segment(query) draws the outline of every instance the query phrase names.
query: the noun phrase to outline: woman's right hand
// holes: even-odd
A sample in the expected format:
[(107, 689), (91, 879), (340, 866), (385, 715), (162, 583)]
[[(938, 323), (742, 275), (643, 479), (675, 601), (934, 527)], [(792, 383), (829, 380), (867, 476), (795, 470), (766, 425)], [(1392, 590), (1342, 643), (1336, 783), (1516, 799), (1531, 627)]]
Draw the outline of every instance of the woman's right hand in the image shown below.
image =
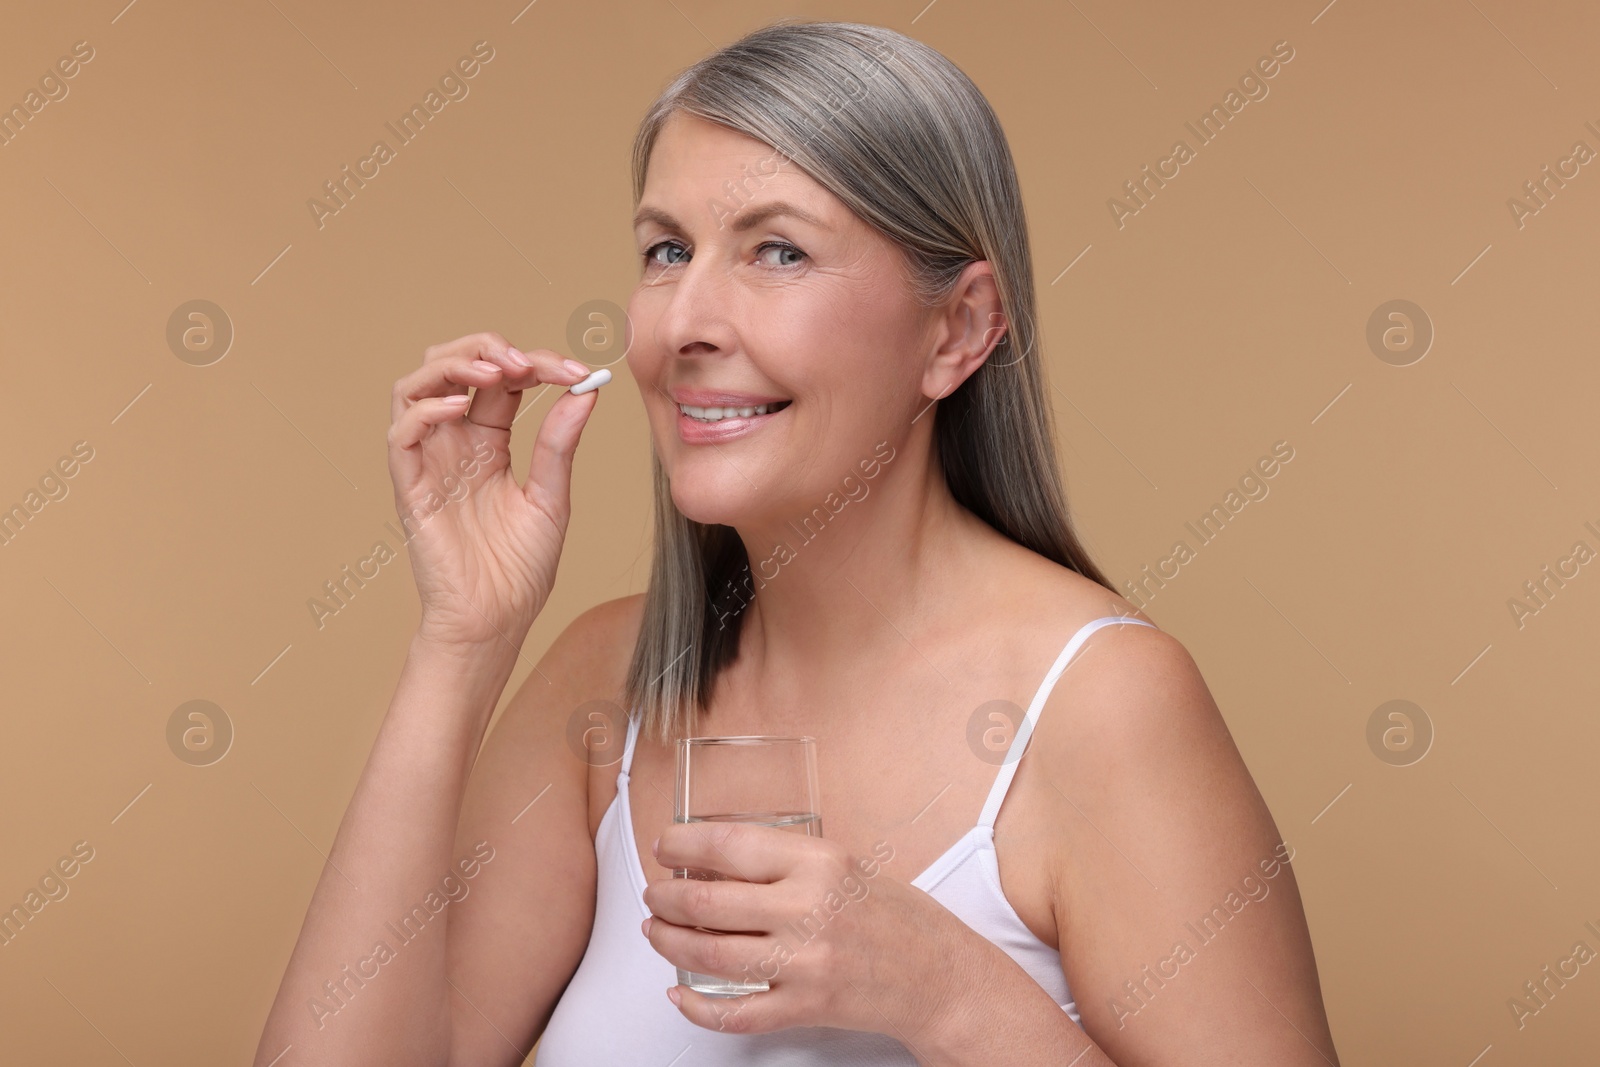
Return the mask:
[[(487, 331), (426, 348), (421, 369), (398, 380), (393, 389), (388, 454), (397, 510), (410, 538), (407, 546), (423, 609), (418, 636), (446, 648), (479, 650), (501, 645), (515, 652), (551, 593), (570, 512), (570, 475), (573, 452), (599, 393), (572, 395), (564, 389), (588, 376), (588, 367), (544, 348), (521, 354), (499, 334)], [(561, 389), (537, 433), (526, 484), (518, 486), (509, 466), (509, 440), (524, 390), (543, 384)]]

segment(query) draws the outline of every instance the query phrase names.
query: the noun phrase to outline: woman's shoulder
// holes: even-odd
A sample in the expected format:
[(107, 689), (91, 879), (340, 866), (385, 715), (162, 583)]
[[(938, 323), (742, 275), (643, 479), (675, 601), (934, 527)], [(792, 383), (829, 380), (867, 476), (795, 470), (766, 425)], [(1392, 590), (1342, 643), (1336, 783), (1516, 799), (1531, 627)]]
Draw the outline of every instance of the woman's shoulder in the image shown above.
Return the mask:
[(1054, 687), (1043, 714), (1051, 725), (1041, 730), (1037, 743), (1053, 756), (1049, 762), (1074, 774), (1086, 763), (1121, 765), (1133, 753), (1147, 749), (1179, 731), (1226, 737), (1226, 726), (1193, 657), (1183, 643), (1132, 602), (1083, 575), (1037, 556), (1031, 574), (1024, 565), (1017, 589), (1025, 590), (1029, 611), (1051, 634), (1051, 640), (1063, 645), (1084, 626), (1103, 618), (1131, 618), (1152, 624), (1101, 626), (1074, 655), (1070, 670)]
[(1007, 567), (1007, 587), (991, 602), (1004, 607), (1004, 626), (1013, 630), (1021, 620), (1036, 635), (1026, 663), (1048, 662), (1053, 650), (1060, 653), (1082, 629), (1102, 619), (1133, 619), (1150, 625), (1103, 625), (1093, 630), (1071, 658), (1070, 669), (1054, 686), (1043, 714), (1053, 725), (1042, 731), (1038, 743), (1048, 749), (1058, 740), (1065, 750), (1100, 755), (1148, 742), (1172, 726), (1175, 717), (1203, 720), (1212, 729), (1221, 721), (1200, 671), (1184, 644), (1140, 607), (1091, 578), (1026, 550)]
[(1085, 626), (1105, 618), (1134, 619), (1151, 625), (1104, 626), (1092, 634), (1097, 653), (1090, 658), (1081, 651), (1073, 658), (1086, 660), (1073, 671), (1078, 680), (1089, 683), (1091, 675), (1103, 688), (1120, 689), (1132, 678), (1164, 680), (1167, 685), (1192, 684), (1193, 676), (1181, 668), (1194, 666), (1182, 642), (1161, 628), (1160, 622), (1134, 603), (1089, 577), (1035, 555), (1036, 565), (1021, 572), (1018, 589), (1030, 605), (1032, 614), (1062, 645)]
[(1003, 557), (995, 569), (1006, 575), (1004, 600), (1048, 630), (1065, 630), (1063, 638), (1083, 625), (1103, 617), (1131, 617), (1158, 625), (1144, 611), (1122, 596), (1094, 579), (1009, 540), (999, 547)]

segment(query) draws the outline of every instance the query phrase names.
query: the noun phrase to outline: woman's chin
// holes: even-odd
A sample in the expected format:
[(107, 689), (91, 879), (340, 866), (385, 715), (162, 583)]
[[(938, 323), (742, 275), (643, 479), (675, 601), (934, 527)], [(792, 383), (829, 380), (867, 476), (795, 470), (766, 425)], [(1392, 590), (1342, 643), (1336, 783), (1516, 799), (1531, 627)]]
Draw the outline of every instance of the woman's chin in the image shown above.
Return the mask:
[(675, 485), (673, 496), (674, 503), (679, 511), (690, 520), (705, 525), (721, 525), (746, 528), (760, 525), (770, 520), (770, 502), (753, 500), (754, 492), (746, 485), (744, 493), (724, 491), (723, 487), (709, 488), (705, 493), (687, 492), (680, 495)]
[(687, 504), (675, 501), (679, 510), (686, 518), (704, 525), (723, 525), (733, 527), (749, 525), (753, 517), (753, 510), (729, 505), (727, 501), (695, 501)]

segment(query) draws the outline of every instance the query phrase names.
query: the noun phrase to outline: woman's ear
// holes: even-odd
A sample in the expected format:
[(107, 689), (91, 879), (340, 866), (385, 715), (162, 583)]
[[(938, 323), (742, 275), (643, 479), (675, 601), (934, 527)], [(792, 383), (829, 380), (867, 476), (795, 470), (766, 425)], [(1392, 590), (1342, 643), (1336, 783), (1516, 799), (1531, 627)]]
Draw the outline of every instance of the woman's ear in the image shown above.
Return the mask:
[(1008, 326), (990, 263), (980, 259), (965, 267), (949, 296), (937, 312), (933, 332), (935, 347), (930, 354), (924, 373), (921, 392), (930, 399), (939, 399), (952, 393), (984, 362), (1006, 334)]

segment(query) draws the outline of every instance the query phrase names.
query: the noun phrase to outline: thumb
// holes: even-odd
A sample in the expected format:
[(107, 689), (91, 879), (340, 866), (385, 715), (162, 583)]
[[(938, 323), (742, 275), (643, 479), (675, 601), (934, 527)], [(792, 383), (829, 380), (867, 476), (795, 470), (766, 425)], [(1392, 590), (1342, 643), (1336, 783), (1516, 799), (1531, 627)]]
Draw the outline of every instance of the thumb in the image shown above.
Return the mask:
[(563, 514), (569, 506), (572, 459), (583, 429), (596, 404), (599, 393), (597, 389), (585, 394), (575, 395), (565, 392), (558, 398), (544, 418), (534, 444), (527, 481), (524, 487), (524, 493), (529, 502), (560, 509)]

